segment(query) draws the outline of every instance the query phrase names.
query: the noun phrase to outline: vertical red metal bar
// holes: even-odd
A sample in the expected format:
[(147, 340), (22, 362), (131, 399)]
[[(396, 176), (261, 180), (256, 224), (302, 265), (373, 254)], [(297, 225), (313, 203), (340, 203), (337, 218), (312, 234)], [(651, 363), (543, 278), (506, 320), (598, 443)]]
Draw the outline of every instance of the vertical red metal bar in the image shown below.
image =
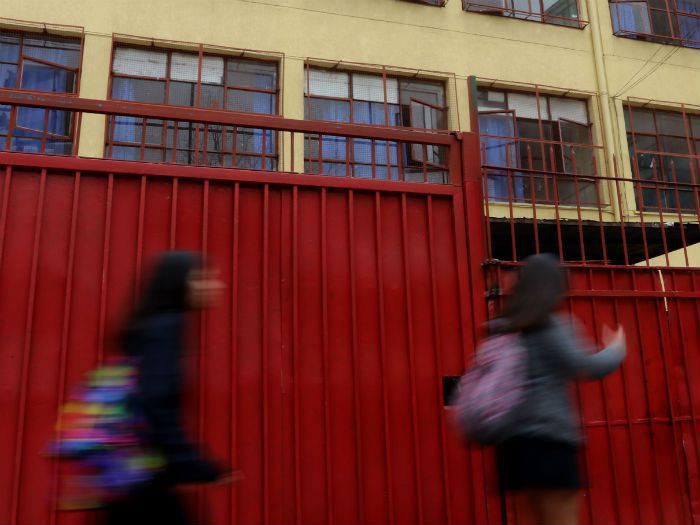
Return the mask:
[(371, 169), (372, 173), (371, 177), (373, 180), (376, 179), (376, 160), (375, 141), (374, 139), (370, 139), (371, 153)]
[(481, 158), (480, 156), (482, 190), (484, 195), (483, 202), (485, 213), (486, 244), (487, 248), (487, 258), (493, 258), (491, 224), (489, 192), (488, 185), (488, 173), (487, 168), (482, 167), (486, 153), (485, 144), (481, 144), (480, 151), (481, 149)]
[(351, 343), (352, 355), (354, 403), (354, 425), (355, 429), (356, 453), (355, 457), (357, 472), (358, 514), (360, 523), (364, 523), (365, 519), (364, 498), (363, 494), (364, 464), (362, 452), (362, 419), (359, 377), (360, 373), (358, 344), (359, 340), (357, 316), (357, 292), (356, 255), (354, 203), (354, 192), (349, 189), (348, 194), (349, 253), (350, 259), (349, 263), (350, 281), (351, 317), (352, 339)]
[[(601, 185), (598, 184), (598, 173), (596, 155), (596, 151), (592, 149), (593, 159), (594, 186), (594, 190), (596, 197), (596, 205), (598, 213), (599, 225), (602, 251), (604, 264), (608, 264), (607, 249), (604, 227), (604, 222), (602, 212), (602, 204), (600, 195)], [(620, 215), (624, 214), (620, 206)]]
[[(663, 302), (664, 298), (656, 299), (657, 307), (655, 308), (660, 335), (660, 348), (662, 356), (662, 360), (664, 379), (670, 423), (675, 447), (676, 472), (678, 477), (679, 486), (683, 492), (682, 499), (688, 505), (682, 505), (686, 512), (690, 515), (690, 501), (686, 501), (689, 497), (690, 493), (690, 489), (687, 476), (682, 476), (687, 466), (680, 454), (678, 445), (682, 443), (678, 435), (677, 422), (677, 417), (674, 411), (673, 395), (671, 391), (672, 379), (670, 371), (673, 365), (668, 362), (670, 351), (667, 342), (663, 336), (663, 323), (668, 323), (668, 318), (667, 313), (663, 314), (666, 310)], [(693, 516), (689, 516), (691, 522)]]
[(266, 158), (267, 136), (267, 129), (263, 128), (261, 128), (262, 138), (262, 150), (261, 165), (261, 169), (263, 170), (267, 169), (266, 162)]
[[(60, 418), (61, 414), (60, 410), (63, 404), (65, 397), (66, 374), (71, 314), (75, 255), (75, 248), (81, 173), (79, 171), (75, 173), (73, 189), (73, 196), (71, 208), (70, 229), (66, 271), (66, 282), (64, 296), (63, 319), (59, 352), (58, 385), (56, 392), (56, 412)], [(53, 461), (52, 468), (51, 506), (50, 517), (50, 525), (55, 525), (57, 521), (59, 478), (59, 461)]]
[(302, 525), (301, 473), (302, 469), (301, 462), (301, 423), (300, 384), (300, 363), (299, 354), (300, 350), (299, 327), (299, 194), (298, 186), (294, 186), (292, 190), (292, 323), (293, 389), (294, 411), (294, 459), (295, 481), (294, 489), (295, 503), (295, 519), (296, 525)]
[(530, 184), (531, 190), (532, 209), (533, 217), (533, 229), (536, 253), (540, 254), (540, 247), (538, 229), (537, 211), (534, 176), (532, 158), (532, 153), (530, 145), (529, 143), (527, 146), (527, 154)]
[[(609, 397), (605, 387), (606, 381), (600, 381), (599, 384), (602, 394), (603, 409), (605, 416), (606, 434), (608, 446), (608, 451), (613, 480), (613, 500), (616, 511), (616, 516), (619, 523), (623, 523), (623, 519), (620, 504), (620, 495), (619, 491), (620, 483), (620, 479), (615, 458), (613, 437), (610, 412), (608, 402)], [(589, 298), (593, 320), (593, 326), (595, 341), (599, 341), (600, 339), (598, 331), (599, 323), (596, 305), (596, 300), (593, 296)], [(588, 290), (595, 290), (593, 275), (593, 270), (589, 268), (586, 273), (588, 277)]]
[(269, 360), (269, 299), (270, 237), (270, 185), (265, 183), (263, 199), (263, 236), (262, 243), (263, 257), (262, 280), (262, 352), (262, 373), (263, 377), (262, 386), (262, 434), (263, 438), (262, 451), (263, 456), (262, 460), (263, 470), (262, 474), (263, 492), (263, 523), (269, 523), (270, 510), (269, 506), (270, 500), (269, 487), (270, 483), (269, 456), (269, 445), (270, 441), (269, 430)]
[(418, 522), (424, 523), (423, 504), (423, 497), (421, 487), (422, 475), (420, 447), (418, 428), (417, 394), (416, 377), (415, 351), (413, 337), (413, 310), (411, 289), (410, 262), (409, 257), (408, 240), (407, 202), (406, 193), (401, 194), (401, 212), (402, 218), (401, 227), (404, 274), (404, 285), (406, 289), (406, 315), (407, 347), (409, 360), (410, 378), (413, 449), (415, 468), (415, 484), (417, 496)]
[(203, 157), (200, 164), (206, 166), (208, 161), (208, 148), (209, 128), (209, 124), (206, 122), (203, 126), (203, 136), (202, 153)]
[(572, 167), (574, 182), (575, 195), (579, 235), (580, 246), (582, 262), (586, 262), (585, 244), (582, 218), (580, 194), (579, 181), (577, 170), (575, 154), (573, 146), (571, 147), (572, 163)]
[[(205, 424), (207, 419), (206, 408), (206, 396), (205, 394), (207, 386), (206, 375), (206, 363), (208, 336), (207, 325), (207, 314), (206, 309), (201, 309), (199, 317), (200, 324), (199, 337), (200, 335), (198, 357), (198, 415), (197, 434), (200, 443), (205, 441)], [(208, 230), (210, 186), (209, 180), (204, 180), (202, 196), (202, 215), (201, 238), (201, 249), (202, 253), (206, 258), (208, 251)], [(206, 521), (206, 511), (203, 500), (204, 492), (200, 489), (197, 494), (197, 500), (200, 522)]]
[(141, 137), (139, 142), (140, 152), (139, 156), (139, 160), (144, 161), (145, 159), (145, 149), (146, 131), (148, 123), (148, 119), (144, 117), (144, 118), (140, 119), (142, 127), (141, 130)]
[(327, 215), (327, 190), (322, 187), (321, 192), (321, 270), (322, 292), (322, 324), (323, 328), (322, 347), (322, 360), (324, 383), (324, 417), (326, 472), (327, 512), (327, 522), (332, 525), (334, 521), (333, 498), (332, 455), (332, 446), (330, 422), (331, 412), (331, 403), (329, 383), (329, 358), (328, 353), (329, 341), (328, 318), (328, 290), (327, 239), (328, 234)]
[[(657, 207), (659, 218), (659, 227), (661, 234), (665, 260), (666, 262), (666, 266), (669, 266), (669, 252), (666, 237), (664, 216), (661, 195), (660, 188), (661, 180), (658, 175), (658, 172), (655, 166), (651, 169), (654, 175), (654, 184), (656, 189), (657, 203)], [(664, 190), (664, 195), (666, 195), (666, 190)]]
[(117, 115), (113, 115), (108, 117), (109, 134), (108, 141), (108, 157), (113, 158), (114, 137), (114, 133), (116, 124)]
[[(556, 175), (553, 175), (552, 181), (554, 197), (555, 217), (557, 237), (559, 257), (561, 261), (564, 261), (563, 241), (561, 228), (560, 205), (560, 198), (558, 188), (558, 179)], [(550, 161), (554, 167), (555, 165), (555, 161), (554, 159), (553, 150), (550, 149)]]
[(146, 176), (142, 176), (141, 179), (139, 199), (139, 211), (138, 216), (137, 239), (136, 260), (135, 279), (135, 292), (134, 297), (135, 305), (138, 299), (141, 282), (143, 260), (143, 237), (145, 214), (145, 197), (147, 180)]
[(174, 250), (176, 245), (177, 223), (178, 200), (179, 186), (179, 182), (178, 178), (173, 178), (172, 185), (172, 190), (171, 207), (169, 249)]
[(289, 132), (290, 140), (291, 153), (290, 160), (291, 164), (290, 168), (290, 172), (294, 173), (298, 173), (295, 166), (295, 138), (296, 134), (294, 131), (290, 131), (292, 132)]
[(11, 511), (10, 518), (13, 525), (17, 525), (19, 516), (20, 488), (23, 470), (22, 465), (24, 453), (23, 447), (26, 419), (27, 397), (29, 385), (30, 365), (32, 350), (32, 333), (35, 305), (37, 283), (38, 265), (43, 217), (47, 171), (43, 168), (41, 171), (37, 203), (36, 220), (33, 237), (32, 262), (28, 295), (29, 299), (26, 314), (27, 318), (25, 324), (23, 349), (21, 361), (20, 395), (18, 401), (18, 419), (15, 443), (16, 444), (12, 483), (11, 502)]
[[(240, 221), (240, 183), (236, 182), (234, 186), (233, 201), (233, 221), (231, 295), (231, 367), (231, 394), (230, 443), (232, 468), (236, 468), (238, 461), (238, 427), (237, 423), (238, 413), (238, 370), (237, 363), (239, 347), (238, 342), (238, 313), (239, 269), (240, 265), (239, 258), (239, 251), (240, 235), (239, 231)], [(230, 515), (232, 524), (238, 524), (238, 484), (234, 483), (230, 488)]]
[(423, 144), (421, 145), (422, 149), (422, 157), (423, 163), (422, 167), (423, 175), (423, 182), (426, 183), (428, 182), (427, 165), (427, 144)]
[(634, 115), (633, 106), (628, 102), (627, 106), (630, 122), (630, 126), (632, 133), (632, 144), (633, 154), (632, 165), (634, 173), (633, 174), (633, 180), (635, 175), (638, 182), (633, 182), (636, 188), (639, 213), (642, 232), (643, 246), (645, 256), (646, 266), (650, 265), (645, 221), (644, 217), (645, 211), (645, 207), (641, 187), (642, 181), (639, 167), (636, 140), (636, 136), (633, 113)]
[(508, 192), (509, 222), (511, 239), (512, 259), (514, 262), (518, 260), (517, 253), (517, 246), (514, 214), (513, 201), (514, 197), (513, 192), (513, 181), (510, 159), (509, 149), (507, 147), (506, 152), (506, 172)]
[(49, 120), (49, 109), (44, 109), (44, 119), (42, 132), (42, 136), (40, 150), (41, 154), (46, 152), (46, 148), (47, 132)]
[(625, 221), (624, 217), (626, 211), (623, 207), (622, 194), (620, 187), (620, 180), (616, 161), (613, 162), (615, 182), (615, 189), (618, 203), (618, 207), (620, 211), (620, 224), (624, 258), (624, 262), (627, 267), (630, 263), (626, 234)]
[(684, 227), (683, 216), (680, 199), (679, 187), (675, 165), (673, 161), (671, 163), (671, 170), (674, 188), (675, 188), (675, 196), (677, 207), (679, 226), (682, 244), (682, 248), (684, 255), (686, 267), (690, 267), (690, 264)]
[(110, 246), (112, 211), (114, 174), (108, 174), (105, 213), (105, 218), (104, 235), (102, 255), (102, 267), (100, 289), (100, 302), (98, 318), (99, 318), (97, 349), (97, 355), (98, 363), (102, 363), (104, 358), (105, 321), (106, 315), (107, 290), (110, 254)]
[[(623, 387), (623, 392), (625, 411), (626, 427), (631, 448), (633, 461), (631, 462), (633, 471), (636, 503), (636, 510), (638, 518), (638, 523), (642, 523), (644, 520), (642, 513), (643, 508), (640, 485), (640, 476), (637, 467), (638, 463), (635, 459), (641, 457), (636, 446), (636, 440), (632, 431), (632, 419), (630, 409), (630, 391), (625, 367), (623, 366), (620, 371)], [(614, 324), (619, 326), (620, 322), (618, 298), (613, 298)], [(617, 289), (615, 277), (616, 269), (609, 269), (612, 287), (613, 290)]]
[[(428, 230), (429, 262), (431, 281), (431, 292), (433, 320), (433, 332), (435, 349), (434, 353), (436, 376), (435, 380), (437, 399), (442, 400), (442, 394), (440, 386), (442, 379), (442, 344), (440, 335), (439, 297), (437, 286), (437, 275), (435, 267), (435, 242), (433, 208), (432, 196), (427, 195), (427, 216)], [(440, 452), (442, 463), (442, 479), (445, 502), (446, 523), (450, 525), (452, 521), (451, 504), (451, 496), (447, 456), (445, 409), (440, 402), (437, 408), (440, 412)]]
[[(646, 365), (648, 361), (645, 356), (644, 347), (644, 340), (641, 328), (642, 317), (640, 312), (639, 297), (634, 297), (635, 315), (635, 324), (639, 343), (640, 357), (644, 386), (644, 395), (649, 427), (649, 434), (652, 451), (652, 455), (654, 458), (654, 474), (653, 476), (657, 493), (659, 514), (657, 523), (662, 524), (666, 523), (664, 518), (664, 514), (661, 508), (663, 504), (663, 491), (660, 485), (660, 471), (658, 463), (658, 455), (656, 451), (658, 448), (655, 437), (654, 424), (650, 396), (650, 385)], [(636, 280), (636, 271), (631, 271), (633, 290), (639, 290)]]
[(376, 254), (378, 298), (379, 306), (380, 354), (382, 377), (382, 404), (384, 439), (385, 466), (387, 483), (388, 523), (392, 525), (395, 523), (393, 489), (393, 470), (390, 451), (391, 447), (391, 434), (387, 382), (389, 375), (386, 353), (387, 342), (386, 337), (384, 291), (384, 269), (383, 252), (384, 248), (381, 215), (381, 193), (375, 192), (375, 246)]
[(3, 188), (3, 192), (2, 207), (0, 213), (0, 268), (3, 262), (4, 247), (7, 225), (7, 218), (12, 176), (12, 169), (8, 164), (5, 168), (5, 174)]
[[(198, 74), (195, 101), (195, 106), (200, 109), (201, 106), (201, 84), (203, 60), (203, 47), (200, 43), (198, 51)], [(200, 127), (200, 123), (194, 123), (195, 136), (194, 159), (194, 165), (199, 165), (199, 149)]]

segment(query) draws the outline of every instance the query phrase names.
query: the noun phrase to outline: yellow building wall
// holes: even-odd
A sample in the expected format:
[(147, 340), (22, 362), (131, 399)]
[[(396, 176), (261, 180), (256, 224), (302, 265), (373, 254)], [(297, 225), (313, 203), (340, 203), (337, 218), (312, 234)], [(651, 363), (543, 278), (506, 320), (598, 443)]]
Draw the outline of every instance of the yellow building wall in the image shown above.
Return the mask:
[[(92, 98), (106, 98), (113, 34), (127, 34), (156, 39), (271, 52), (282, 57), (281, 114), (291, 118), (303, 118), (303, 85), (305, 60), (314, 59), (329, 63), (345, 62), (385, 65), (390, 68), (410, 70), (446, 80), (451, 127), (456, 130), (469, 130), (467, 77), (473, 75), (482, 79), (496, 79), (505, 84), (537, 84), (549, 90), (578, 93), (589, 97), (596, 135), (608, 154), (599, 160), (602, 174), (612, 174), (614, 162), (621, 176), (631, 176), (622, 111), (627, 96), (700, 106), (700, 50), (645, 42), (613, 36), (608, 0), (581, 0), (581, 16), (590, 22), (584, 30), (462, 11), (461, 0), (450, 0), (444, 9), (397, 0), (68, 0), (3, 0), (0, 4), (0, 19), (14, 19), (84, 27), (85, 47), (80, 95)], [(100, 157), (103, 153), (104, 117), (86, 115), (80, 137), (80, 155)], [(623, 212), (629, 221), (638, 220), (632, 188), (624, 186)], [(603, 217), (608, 221), (620, 218), (616, 200), (608, 193), (603, 196), (610, 204)], [(283, 139), (282, 167), (289, 170), (291, 144)], [(495, 204), (490, 211), (495, 215), (506, 215), (508, 210)], [(532, 216), (526, 207), (516, 207), (518, 216)], [(538, 217), (553, 216), (554, 210), (543, 208)], [(576, 219), (574, 211), (562, 210), (562, 217)], [(583, 212), (597, 221), (597, 212)]]

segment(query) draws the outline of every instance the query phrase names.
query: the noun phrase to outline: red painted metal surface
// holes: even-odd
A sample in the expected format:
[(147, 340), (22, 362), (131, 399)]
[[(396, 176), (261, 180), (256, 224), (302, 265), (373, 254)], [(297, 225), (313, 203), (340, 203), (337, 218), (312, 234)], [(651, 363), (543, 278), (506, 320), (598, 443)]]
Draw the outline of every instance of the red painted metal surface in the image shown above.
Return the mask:
[[(10, 153), (0, 153), (0, 408), (8, 429), (0, 439), (0, 524), (87, 523), (89, 516), (55, 512), (60, 468), (42, 455), (60, 404), (81, 374), (115, 351), (114, 336), (152, 255), (167, 249), (205, 250), (218, 264), (228, 287), (221, 307), (191, 316), (187, 410), (189, 431), (217, 457), (244, 470), (247, 479), (236, 485), (203, 489), (191, 495), (192, 510), (213, 523), (503, 523), (528, 523), (520, 505), (508, 500), (503, 514), (490, 451), (459, 444), (443, 403), (443, 377), (460, 375), (469, 361), (482, 324), (506, 292), (521, 252), (510, 262), (482, 263), (497, 240), (485, 221), (478, 137), (290, 120), (277, 117), (3, 92), (0, 102), (69, 107), (75, 111), (164, 117), (236, 125), (246, 124), (287, 133), (315, 133), (448, 147), (448, 185)], [(590, 445), (585, 463), (591, 482), (582, 510), (585, 523), (700, 523), (700, 445), (697, 440), (700, 397), (694, 388), (700, 357), (700, 272), (696, 269), (635, 267), (602, 263), (593, 260), (571, 263), (572, 292), (568, 307), (598, 340), (603, 324), (623, 323), (630, 338), (630, 355), (620, 374), (578, 389)], [(607, 244), (602, 219), (593, 228)], [(573, 228), (577, 246), (588, 230)], [(634, 244), (621, 223), (622, 240)], [(519, 233), (513, 218), (508, 231)]]

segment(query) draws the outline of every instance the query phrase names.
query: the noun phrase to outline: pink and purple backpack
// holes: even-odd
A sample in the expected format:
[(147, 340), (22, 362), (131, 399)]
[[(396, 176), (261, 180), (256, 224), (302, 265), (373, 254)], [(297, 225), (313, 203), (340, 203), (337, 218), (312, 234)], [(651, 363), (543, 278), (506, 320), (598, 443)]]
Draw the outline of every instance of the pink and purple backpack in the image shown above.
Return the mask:
[(522, 344), (519, 333), (505, 333), (486, 338), (477, 346), (475, 363), (461, 379), (454, 406), (457, 426), (465, 439), (482, 444), (496, 444), (510, 437), (519, 420), (522, 406), (525, 400), (527, 384), (527, 351)]

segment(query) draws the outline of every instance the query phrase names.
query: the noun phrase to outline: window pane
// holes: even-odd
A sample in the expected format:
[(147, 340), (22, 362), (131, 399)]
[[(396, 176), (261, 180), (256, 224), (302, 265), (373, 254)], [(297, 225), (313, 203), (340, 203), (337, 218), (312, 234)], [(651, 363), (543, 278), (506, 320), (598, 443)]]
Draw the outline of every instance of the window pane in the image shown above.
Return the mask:
[(569, 122), (561, 119), (559, 126), (560, 125), (561, 140), (564, 142), (582, 144), (592, 144), (590, 127), (587, 125), (582, 125), (575, 122)]
[(559, 97), (549, 97), (551, 112), (551, 120), (555, 120), (564, 119), (587, 125), (589, 122), (586, 101)]
[(692, 181), (690, 164), (691, 160), (687, 157), (669, 156), (662, 156), (664, 180), (672, 182), (687, 183)]
[(4, 62), (17, 63), (19, 56), (19, 37), (8, 35), (4, 35), (0, 33), (0, 62)]
[(35, 58), (61, 65), (70, 68), (77, 69), (80, 64), (80, 41), (69, 39), (63, 39), (54, 37), (36, 38), (25, 37), (23, 45), (23, 56)]
[(487, 110), (506, 109), (505, 93), (503, 92), (484, 89), (479, 88), (477, 92), (477, 102), (479, 110)]
[[(373, 102), (353, 102), (353, 122), (357, 123), (377, 125), (386, 125), (386, 115), (384, 103)], [(399, 121), (399, 109), (397, 105), (392, 105), (387, 108), (389, 115), (389, 121), (390, 125), (398, 125)]]
[[(651, 9), (650, 14), (652, 24), (653, 34), (657, 35), (678, 37), (679, 35), (674, 16), (670, 15), (668, 11), (664, 10), (659, 10)], [(674, 29), (672, 33), (672, 23), (673, 22)]]
[(408, 105), (411, 99), (415, 99), (422, 102), (438, 106), (445, 106), (445, 102), (444, 85), (437, 83), (433, 83), (417, 81), (405, 81), (400, 81), (401, 101), (401, 105)]
[(0, 63), (0, 87), (9, 88), (13, 88), (17, 87), (17, 66), (13, 64), (8, 64)]
[(653, 113), (652, 111), (638, 108), (630, 108), (629, 112), (630, 124), (635, 132), (656, 134), (656, 130)]
[(146, 144), (162, 145), (163, 141), (163, 121), (154, 119), (148, 119), (147, 123), (145, 140)]
[(386, 91), (386, 101), (391, 104), (398, 104), (398, 81), (393, 78), (386, 78), (386, 85), (382, 76), (361, 74), (353, 74), (352, 80), (353, 84), (353, 99), (358, 100), (384, 103), (385, 97), (385, 89)]
[(639, 135), (635, 135), (635, 144), (637, 150), (650, 151), (659, 151), (659, 147), (655, 136)]
[(312, 69), (307, 71), (308, 79), (308, 86), (305, 82), (305, 94), (308, 94), (309, 89), (311, 95), (339, 98), (349, 98), (349, 75), (345, 73)]
[(277, 63), (256, 61), (229, 58), (227, 61), (227, 85), (273, 90), (277, 90)]
[(576, 0), (543, 0), (546, 15), (547, 15), (565, 18), (578, 19), (578, 9)]
[(622, 32), (648, 34), (652, 32), (651, 27), (651, 23), (646, 2), (618, 2), (609, 4), (612, 16), (613, 30), (614, 33)]
[(195, 83), (198, 81), (199, 57), (197, 54), (173, 52), (171, 56), (170, 75), (170, 79)]
[(343, 122), (350, 122), (350, 102), (310, 98), (305, 105), (305, 109), (308, 114), (309, 109), (308, 107), (310, 104), (310, 115), (307, 115), (307, 119), (314, 120), (336, 121)]
[(274, 114), (277, 112), (276, 107), (276, 95), (268, 93), (262, 93), (233, 89), (228, 89), (227, 94), (226, 109), (235, 111), (250, 112), (264, 114)]
[(683, 115), (679, 113), (656, 111), (656, 121), (659, 134), (672, 135), (686, 137), (686, 132), (684, 122)]
[(114, 146), (112, 149), (112, 158), (119, 160), (139, 160), (141, 152), (139, 147), (123, 146)]
[(446, 129), (447, 127), (445, 112), (415, 101), (411, 103), (410, 110), (411, 126), (416, 128), (427, 129)]
[(142, 139), (142, 127), (143, 119), (138, 117), (132, 117), (119, 115), (114, 117), (114, 122), (112, 126), (112, 139), (116, 142), (129, 142), (140, 143)]
[(639, 178), (643, 180), (653, 180), (660, 176), (659, 169), (659, 159), (657, 155), (645, 154), (641, 153), (637, 155), (637, 162), (639, 170)]
[(165, 90), (165, 83), (161, 81), (114, 77), (112, 80), (112, 98), (118, 100), (136, 101), (141, 102), (162, 104), (164, 102)]
[(660, 136), (660, 140), (663, 152), (671, 153), (675, 153), (688, 154), (688, 142), (685, 138), (662, 136)]
[(113, 73), (164, 79), (166, 76), (167, 53), (158, 51), (123, 47), (116, 48), (113, 63)]
[(30, 61), (25, 59), (22, 71), (22, 75), (21, 88), (30, 90), (52, 92), (72, 93), (74, 90), (75, 73), (71, 71), (61, 69)]
[(200, 107), (207, 109), (223, 109), (224, 86), (202, 84), (201, 86)]
[(524, 118), (537, 120), (539, 117), (543, 120), (551, 120), (547, 109), (546, 99), (544, 97), (540, 98), (540, 110), (538, 113), (538, 100), (535, 95), (516, 93), (508, 93), (508, 109), (515, 110), (516, 116), (519, 118)]
[(172, 81), (169, 86), (168, 103), (173, 105), (188, 106), (195, 106), (197, 89), (195, 84), (187, 82), (178, 82)]
[(49, 154), (60, 155), (70, 155), (72, 152), (72, 141), (68, 140), (60, 139), (51, 139), (47, 138), (45, 145), (45, 153)]
[(691, 128), (693, 137), (700, 139), (700, 116), (692, 116), (691, 119)]

